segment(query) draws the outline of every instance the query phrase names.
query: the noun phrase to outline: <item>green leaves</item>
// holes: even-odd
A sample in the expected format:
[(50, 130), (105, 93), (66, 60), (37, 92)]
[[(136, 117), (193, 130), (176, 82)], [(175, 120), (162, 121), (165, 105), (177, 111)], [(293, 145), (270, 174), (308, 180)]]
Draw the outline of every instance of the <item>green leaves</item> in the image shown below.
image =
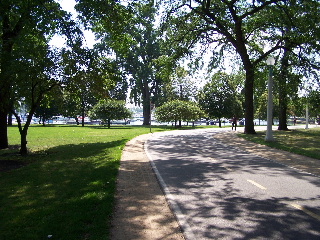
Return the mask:
[(161, 106), (157, 108), (156, 107), (155, 116), (158, 122), (175, 122), (179, 120), (186, 121), (194, 121), (199, 119), (205, 116), (204, 112), (202, 111), (196, 103), (188, 101), (174, 100), (169, 102), (168, 102)]
[(238, 117), (242, 116), (242, 110), (241, 103), (239, 99), (239, 93), (235, 90), (237, 90), (237, 86), (234, 82), (237, 78), (226, 74), (221, 72), (217, 72), (213, 77), (212, 80), (205, 85), (199, 94), (199, 104), (202, 108), (208, 115), (211, 118), (217, 118), (221, 119), (223, 117), (230, 118), (234, 116)]
[(101, 100), (93, 107), (89, 113), (90, 118), (93, 119), (99, 119), (106, 123), (107, 121), (109, 126), (110, 128), (110, 120), (123, 119), (129, 118), (132, 116), (132, 112), (128, 109), (125, 106), (125, 101), (106, 99), (105, 100)]

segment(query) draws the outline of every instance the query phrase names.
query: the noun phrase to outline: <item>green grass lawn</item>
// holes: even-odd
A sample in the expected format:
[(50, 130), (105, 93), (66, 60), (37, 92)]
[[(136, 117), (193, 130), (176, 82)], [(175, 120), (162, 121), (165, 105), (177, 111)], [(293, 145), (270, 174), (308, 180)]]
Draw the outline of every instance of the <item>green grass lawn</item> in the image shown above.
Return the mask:
[(258, 132), (254, 135), (244, 134), (239, 134), (239, 136), (251, 141), (269, 146), (275, 148), (280, 149), (294, 153), (306, 156), (317, 159), (320, 159), (320, 128), (313, 128), (309, 129), (299, 129), (288, 131), (272, 131), (276, 141), (272, 142), (268, 142), (264, 141), (266, 132)]
[[(0, 173), (0, 239), (8, 240), (25, 239), (47, 239), (50, 234), (52, 239), (109, 239), (110, 218), (112, 214), (116, 179), (123, 147), (127, 141), (141, 134), (149, 133), (149, 127), (135, 126), (114, 126), (110, 129), (99, 126), (86, 127), (74, 126), (51, 126), (31, 126), (28, 135), (28, 146), (32, 152), (24, 158), (17, 154), (18, 149), (0, 150), (0, 161), (17, 161), (27, 165), (17, 169)], [(275, 131), (276, 142), (266, 143), (270, 146), (320, 159), (320, 128), (305, 130), (297, 130), (285, 132)], [(17, 127), (9, 127), (9, 145), (18, 145), (20, 140)], [(239, 134), (245, 138), (260, 143), (265, 144), (264, 138), (265, 134), (259, 132), (255, 135), (249, 135)], [(152, 132), (163, 131), (173, 129), (166, 127), (158, 127), (152, 126)], [(199, 128), (216, 126), (199, 126)]]
[[(149, 133), (149, 127), (114, 126), (110, 129), (97, 126), (90, 127), (70, 126), (63, 126), (31, 126), (28, 135), (28, 146), (32, 152), (24, 158), (17, 154), (18, 149), (0, 150), (0, 160), (19, 161), (27, 165), (18, 169), (0, 173), (0, 239), (6, 240), (29, 239), (47, 239), (50, 234), (52, 239), (66, 240), (75, 239), (108, 239), (110, 223), (112, 213), (116, 179), (123, 147), (127, 141), (141, 134)], [(8, 127), (9, 145), (19, 145), (19, 135), (17, 127)], [(169, 130), (165, 127), (153, 127), (153, 132)]]

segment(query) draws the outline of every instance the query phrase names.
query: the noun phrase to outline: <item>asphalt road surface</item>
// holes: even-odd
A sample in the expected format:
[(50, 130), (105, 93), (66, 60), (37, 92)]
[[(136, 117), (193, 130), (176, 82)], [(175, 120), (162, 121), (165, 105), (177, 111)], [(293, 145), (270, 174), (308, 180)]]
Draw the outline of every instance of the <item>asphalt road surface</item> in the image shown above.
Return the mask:
[(154, 133), (146, 145), (147, 153), (149, 157), (160, 182), (184, 232), (186, 239), (190, 240), (211, 239), (296, 239), (303, 240), (320, 239), (320, 178), (279, 164), (274, 161), (256, 156), (232, 147), (232, 143), (224, 145), (213, 137), (220, 129), (206, 129), (204, 130), (184, 130), (158, 133)]

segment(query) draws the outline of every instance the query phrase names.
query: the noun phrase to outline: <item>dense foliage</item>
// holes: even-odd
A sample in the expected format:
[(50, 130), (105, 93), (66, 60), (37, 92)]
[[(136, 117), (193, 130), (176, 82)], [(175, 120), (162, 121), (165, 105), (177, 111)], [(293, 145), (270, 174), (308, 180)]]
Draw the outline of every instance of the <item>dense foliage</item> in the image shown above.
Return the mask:
[(17, 106), (20, 102), (24, 102), (28, 108), (28, 116), (26, 124), (23, 126), (19, 124), (19, 129), (21, 136), (21, 153), (26, 154), (26, 135), (33, 115), (36, 109), (49, 91), (61, 83), (61, 52), (49, 46), (50, 39), (55, 33), (59, 33), (67, 37), (69, 46), (77, 45), (81, 44), (82, 35), (75, 22), (71, 19), (71, 15), (61, 9), (59, 4), (52, 0), (15, 1), (10, 0), (6, 1), (2, 1), (0, 5), (0, 47), (0, 138), (0, 149), (8, 147), (7, 128), (7, 117), (8, 113), (14, 113), (19, 123), (19, 116), (16, 111)]
[(212, 80), (205, 85), (199, 92), (199, 104), (202, 108), (207, 114), (210, 119), (219, 119), (219, 125), (221, 128), (221, 117), (229, 118), (235, 117), (237, 118), (242, 117), (243, 113), (241, 102), (239, 99), (239, 95), (236, 90), (236, 86), (233, 84), (232, 79), (229, 75), (219, 72), (213, 76)]
[(157, 108), (156, 107), (155, 116), (158, 122), (174, 122), (176, 126), (178, 120), (179, 121), (185, 121), (190, 122), (198, 120), (206, 115), (204, 113), (196, 103), (190, 101), (174, 100), (168, 102)]
[[(177, 56), (185, 56), (197, 51), (199, 45), (213, 48), (212, 55), (212, 65), (217, 66), (225, 61), (227, 56), (233, 56), (233, 63), (240, 65), (246, 75), (244, 86), (246, 126), (245, 124), (245, 133), (255, 133), (253, 121), (254, 117), (254, 88), (257, 76), (267, 57), (272, 55), (278, 58), (286, 58), (284, 50), (290, 52), (298, 60), (299, 66), (308, 66), (309, 71), (312, 68), (319, 69), (319, 61), (314, 56), (318, 54), (312, 48), (319, 49), (319, 44), (314, 36), (319, 36), (319, 26), (314, 22), (319, 22), (319, 1), (311, 1), (291, 2), (279, 0), (257, 1), (242, 1), (199, 0), (193, 1), (175, 0), (166, 2), (167, 13), (162, 24), (171, 43), (169, 47), (174, 49), (173, 54)], [(286, 86), (287, 80), (284, 80), (280, 87)], [(288, 67), (290, 62), (283, 66)], [(281, 95), (281, 101), (285, 98)], [(282, 108), (285, 109), (286, 102)]]
[(310, 104), (311, 116), (316, 118), (319, 125), (320, 125), (320, 91), (316, 91), (314, 90), (312, 91), (311, 91), (308, 97), (308, 104)]
[(108, 124), (108, 128), (110, 128), (111, 120), (126, 119), (132, 117), (132, 113), (129, 109), (125, 107), (125, 102), (120, 100), (104, 99), (106, 100), (101, 100), (90, 110), (89, 115), (91, 119), (99, 119)]

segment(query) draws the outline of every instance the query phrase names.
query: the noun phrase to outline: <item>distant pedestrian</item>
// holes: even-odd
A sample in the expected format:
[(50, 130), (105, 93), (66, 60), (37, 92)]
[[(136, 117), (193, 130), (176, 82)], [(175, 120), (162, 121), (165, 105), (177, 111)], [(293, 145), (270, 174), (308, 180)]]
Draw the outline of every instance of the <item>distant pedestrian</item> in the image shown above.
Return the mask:
[(232, 120), (232, 129), (233, 131), (233, 127), (236, 132), (237, 122), (237, 118), (234, 116)]
[(296, 123), (296, 118), (295, 117), (293, 122), (295, 127)]

